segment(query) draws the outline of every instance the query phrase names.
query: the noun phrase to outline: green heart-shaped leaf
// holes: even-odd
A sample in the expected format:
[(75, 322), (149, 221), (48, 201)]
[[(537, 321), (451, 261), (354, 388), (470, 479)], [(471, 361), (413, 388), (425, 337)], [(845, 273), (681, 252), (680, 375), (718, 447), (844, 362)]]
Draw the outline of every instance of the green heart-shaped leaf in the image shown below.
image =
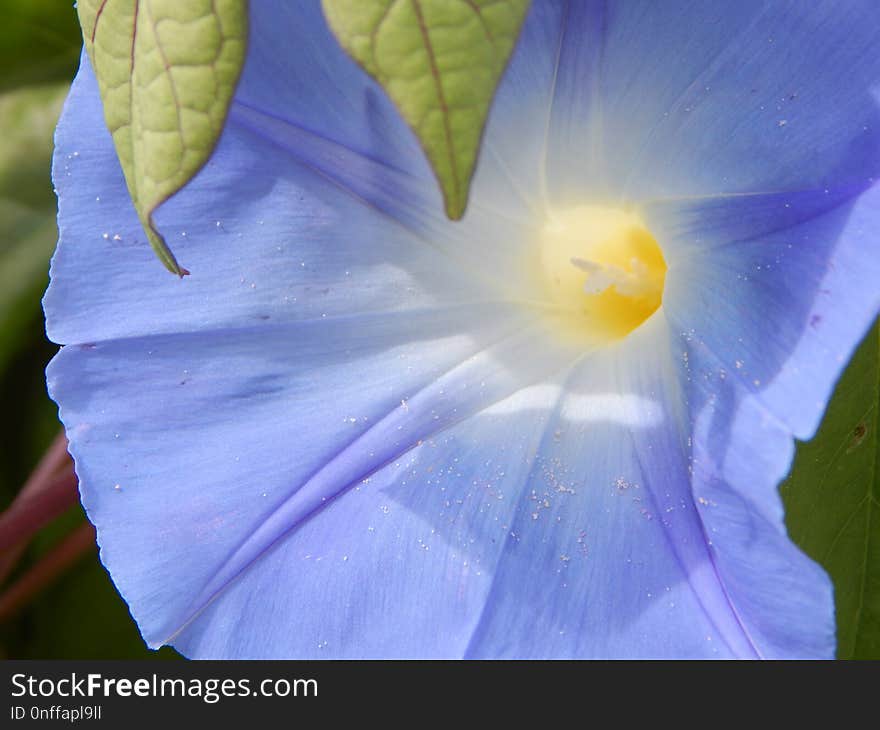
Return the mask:
[(383, 86), (419, 139), (443, 191), (447, 216), (457, 220), (464, 214), (481, 138), (493, 95), (513, 48), (529, 5), (529, 0), (323, 0), (324, 12), (332, 29), (347, 52)]
[(86, 48), (99, 83), (107, 125), (111, 132), (130, 193), (152, 247), (168, 269), (181, 276), (188, 272), (180, 267), (151, 218), (156, 208), (186, 184), (207, 161), (221, 133), (244, 60), (247, 34), (247, 0), (79, 0), (77, 7)]

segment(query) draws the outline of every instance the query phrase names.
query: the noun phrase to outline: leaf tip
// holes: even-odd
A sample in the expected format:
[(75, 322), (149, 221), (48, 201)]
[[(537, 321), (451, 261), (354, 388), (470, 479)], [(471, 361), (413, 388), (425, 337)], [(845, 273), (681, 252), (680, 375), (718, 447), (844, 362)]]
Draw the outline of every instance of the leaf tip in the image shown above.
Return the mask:
[(441, 180), (441, 186), (444, 202), (444, 208), (446, 215), (450, 220), (455, 221), (461, 220), (464, 216), (466, 212), (468, 203), (468, 192), (467, 187), (462, 193), (457, 189), (450, 189)]
[(163, 237), (158, 231), (153, 223), (152, 218), (148, 216), (146, 220), (142, 221), (148, 237), (151, 246), (159, 259), (167, 270), (181, 278), (190, 274), (188, 270), (180, 266), (173, 253), (167, 245)]

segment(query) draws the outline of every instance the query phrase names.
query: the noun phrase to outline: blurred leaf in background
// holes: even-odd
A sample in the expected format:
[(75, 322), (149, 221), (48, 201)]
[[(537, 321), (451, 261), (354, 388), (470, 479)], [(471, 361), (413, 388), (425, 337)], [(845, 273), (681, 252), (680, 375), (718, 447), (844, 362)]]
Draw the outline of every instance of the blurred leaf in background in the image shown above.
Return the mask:
[[(57, 239), (55, 198), (50, 177), (53, 132), (69, 85), (75, 73), (82, 43), (72, 0), (4, 0), (0, 39), (0, 402), (7, 417), (0, 426), (3, 449), (0, 461), (0, 510), (9, 505), (26, 477), (59, 431), (56, 406), (46, 396), (44, 367), (57, 349), (45, 339), (40, 301), (48, 280), (48, 263)], [(169, 649), (157, 654), (146, 649), (126, 608), (92, 550), (22, 611), (0, 626), (0, 658), (119, 658), (175, 655)], [(37, 536), (11, 577), (12, 581), (26, 572), (57, 542), (85, 519), (78, 505)]]
[(0, 93), (21, 87), (70, 80), (78, 62), (81, 44), (73, 3), (69, 0), (3, 0), (3, 22), (0, 29)]
[(46, 283), (47, 263), (54, 247), (56, 232), (54, 212), (54, 196), (46, 174), (50, 160), (52, 134), (66, 91), (66, 84), (53, 83), (36, 87), (26, 87), (3, 92), (0, 96), (0, 257), (0, 372), (4, 372), (10, 361), (33, 334), (34, 324), (39, 325), (39, 300)]

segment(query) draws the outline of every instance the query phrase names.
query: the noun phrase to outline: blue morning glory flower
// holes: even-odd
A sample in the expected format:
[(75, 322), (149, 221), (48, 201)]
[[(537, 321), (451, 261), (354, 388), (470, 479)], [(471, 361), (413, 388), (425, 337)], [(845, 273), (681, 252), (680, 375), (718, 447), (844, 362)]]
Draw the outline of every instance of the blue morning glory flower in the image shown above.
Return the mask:
[(382, 92), (337, 48), (314, 3), (253, 2), (248, 60), (220, 144), (202, 173), (157, 212), (156, 222), (191, 276), (181, 281), (167, 275), (146, 245), (105, 127), (96, 82), (85, 57), (58, 128), (55, 170), (61, 237), (45, 302), (49, 336), (64, 346), (48, 368), (49, 384), (70, 438), (86, 510), (98, 529), (101, 556), (151, 647), (169, 643), (190, 657), (831, 657), (835, 649), (832, 589), (828, 577), (787, 538), (777, 486), (790, 467), (795, 438), (813, 435), (840, 369), (880, 308), (880, 186), (880, 59), (875, 2), (541, 2), (534, 4), (492, 109), (467, 215), (460, 224), (446, 221), (437, 187), (417, 143)]

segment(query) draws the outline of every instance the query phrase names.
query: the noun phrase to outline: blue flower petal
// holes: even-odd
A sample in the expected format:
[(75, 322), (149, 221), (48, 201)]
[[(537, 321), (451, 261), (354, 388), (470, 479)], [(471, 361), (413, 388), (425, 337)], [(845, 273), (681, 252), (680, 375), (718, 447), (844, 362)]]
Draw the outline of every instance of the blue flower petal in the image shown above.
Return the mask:
[[(354, 322), (309, 323), (282, 328), (268, 358), (265, 332), (159, 336), (66, 348), (50, 367), (49, 380), (69, 429), (89, 516), (98, 524), (103, 557), (151, 646), (171, 642), (187, 655), (204, 657), (509, 656), (754, 656), (715, 574), (687, 482), (686, 452), (673, 418), (675, 385), (667, 352), (664, 370), (652, 367), (664, 350), (666, 327), (660, 319), (622, 348), (588, 358), (554, 379), (541, 378), (572, 358), (550, 358), (526, 380), (499, 377), (499, 363), (534, 362), (535, 337), (527, 329), (471, 358), (468, 338), (418, 341), (431, 319), (408, 315), (403, 322), (361, 318)], [(395, 362), (422, 363), (401, 373)], [(444, 373), (439, 369), (458, 360), (467, 362)]]
[[(877, 8), (873, 0), (798, 2), (766, 2), (758, 0), (724, 3), (694, 2), (665, 3), (585, 1), (535, 3), (532, 12), (550, 26), (557, 24), (558, 71), (542, 77), (531, 93), (536, 100), (555, 87), (554, 103), (548, 123), (548, 171), (552, 199), (565, 200), (574, 194), (601, 195), (628, 201), (710, 193), (788, 191), (860, 183), (877, 171), (878, 133), (877, 95), (880, 91), (880, 57), (875, 53)], [(523, 62), (535, 52), (522, 48)]]
[[(84, 503), (98, 530), (101, 554), (151, 646), (171, 642), (189, 656), (575, 656), (740, 657), (829, 656), (833, 651), (833, 610), (828, 579), (785, 537), (776, 486), (790, 464), (793, 437), (812, 434), (839, 369), (880, 304), (870, 285), (879, 273), (876, 251), (863, 243), (878, 223), (873, 174), (876, 61), (864, 54), (869, 6), (750, 4), (670, 8), (644, 3), (546, 3), (535, 3), (491, 115), (468, 215), (459, 225), (444, 221), (436, 186), (414, 140), (379, 90), (339, 52), (311, 4), (304, 22), (282, 3), (253, 8), (251, 52), (224, 136), (206, 169), (158, 212), (158, 224), (192, 277), (174, 281), (155, 263), (131, 207), (100, 111), (94, 79), (85, 59), (58, 130), (55, 169), (62, 234), (45, 303), (49, 336), (65, 345), (47, 373), (75, 454)], [(579, 353), (549, 337), (533, 304), (537, 294), (522, 255), (543, 224), (547, 203), (583, 202), (584, 194), (639, 202), (670, 263), (663, 309), (627, 340), (598, 352)], [(800, 112), (767, 131), (771, 100), (796, 81)], [(826, 48), (827, 69), (811, 53)], [(846, 66), (847, 83), (831, 83)]]
[(546, 419), (521, 486), (506, 542), (495, 569), (491, 592), (467, 650), (470, 657), (755, 657), (759, 655), (717, 575), (689, 484), (689, 448), (683, 435), (678, 385), (665, 320), (658, 316), (625, 341), (575, 365), (554, 387), (547, 384), (524, 390), (492, 412), (534, 409)]
[(749, 630), (768, 655), (832, 655), (831, 588), (816, 566), (810, 564), (785, 537), (781, 501), (774, 487), (788, 471), (793, 453), (792, 435), (808, 440), (815, 432), (834, 384), (849, 356), (873, 320), (880, 305), (877, 287), (880, 263), (874, 241), (880, 222), (880, 186), (862, 191), (847, 189), (770, 195), (736, 196), (655, 206), (654, 213), (676, 252), (664, 305), (682, 356), (682, 378), (694, 434), (694, 490), (718, 558), (719, 570)]
[[(235, 643), (240, 655), (262, 655), (309, 647), (281, 640), (287, 634), (310, 640), (305, 615), (317, 622), (328, 610), (320, 584), (311, 584), (295, 565), (311, 557), (342, 562), (341, 546), (352, 551), (352, 565), (376, 570), (370, 581), (382, 598), (386, 565), (361, 564), (369, 551), (360, 556), (344, 537), (353, 528), (347, 511), (367, 498), (387, 502), (392, 498), (360, 483), (384, 465), (395, 463), (408, 449), (561, 365), (553, 353), (511, 372), (505, 363), (522, 361), (536, 343), (528, 327), (516, 326), (514, 336), (502, 336), (512, 326), (505, 314), (471, 308), (481, 322), (464, 335), (460, 310), (332, 319), (245, 330), (151, 336), (64, 348), (48, 369), (49, 384), (68, 430), (89, 517), (98, 525), (101, 554), (151, 646), (173, 640), (209, 604), (233, 586), (241, 573), (253, 572), (276, 585), (278, 591), (302, 603), (293, 615), (268, 626), (244, 614), (215, 639)], [(296, 545), (299, 557), (280, 575), (266, 559), (280, 541)], [(413, 570), (400, 546), (386, 556), (404, 577)], [(363, 651), (366, 645), (336, 636), (337, 651)], [(416, 642), (398, 644), (393, 633), (383, 653), (403, 653)], [(386, 524), (392, 536), (410, 520), (399, 513)], [(424, 599), (415, 591), (401, 607), (414, 613)], [(365, 532), (353, 534), (367, 550), (372, 536)], [(337, 577), (351, 589), (346, 572)]]
[(876, 44), (876, 7), (872, 4), (788, 3), (683, 4), (673, 12), (661, 3), (544, 3), (533, 7), (532, 30), (511, 69), (538, 55), (557, 26), (558, 62), (530, 89), (537, 106), (547, 108), (546, 88), (555, 89), (547, 121), (547, 189), (534, 193), (559, 206), (597, 197), (640, 204), (671, 265), (663, 305), (681, 354), (682, 395), (688, 402), (696, 499), (703, 512), (716, 563), (746, 630), (763, 656), (829, 656), (834, 652), (831, 593), (827, 578), (786, 539), (776, 486), (790, 466), (794, 437), (812, 436), (843, 365), (880, 307), (876, 286), (880, 263), (873, 241), (879, 223), (876, 180), (880, 171), (880, 56), (868, 50)]
[(793, 435), (808, 440), (815, 432), (836, 379), (880, 307), (880, 294), (875, 283), (880, 275), (880, 259), (877, 255), (876, 232), (880, 223), (880, 185), (755, 196), (736, 196), (659, 205), (648, 208), (674, 252), (664, 309), (699, 361), (689, 363), (715, 376), (722, 371), (750, 395), (754, 395)]
[[(59, 195), (62, 240), (53, 263), (53, 281), (45, 300), (49, 333), (67, 345), (48, 369), (49, 386), (71, 438), (85, 506), (98, 528), (103, 557), (151, 645), (170, 640), (229, 583), (311, 513), (429, 435), (563, 366), (572, 355), (534, 333), (535, 314), (492, 298), (455, 256), (455, 235), (445, 250), (363, 198), (385, 192), (377, 182), (388, 168), (363, 157), (333, 171), (340, 177), (333, 181), (296, 155), (320, 156), (321, 146), (296, 141), (296, 128), (237, 109), (210, 164), (184, 192), (164, 207), (159, 225), (187, 225), (181, 242), (194, 265), (192, 276), (180, 282), (162, 273), (142, 239), (102, 117), (93, 75), (85, 58), (58, 130), (55, 175)], [(241, 624), (240, 639), (274, 640)], [(266, 653), (271, 647), (249, 645), (248, 654)], [(321, 614), (325, 607), (314, 598), (310, 605)]]
[[(157, 269), (129, 197), (100, 110), (97, 84), (85, 55), (56, 134), (54, 180), (58, 194), (61, 243), (53, 259), (52, 282), (44, 300), (49, 338), (67, 344), (150, 334), (247, 327), (363, 312), (425, 308), (439, 302), (463, 304), (486, 297), (488, 277), (491, 299), (509, 298), (497, 284), (520, 274), (505, 252), (525, 241), (529, 230), (515, 219), (475, 205), (467, 225), (453, 227), (445, 220), (434, 178), (408, 172), (236, 100), (214, 157), (184, 191), (161, 206), (155, 217), (169, 244), (192, 273), (181, 285)], [(106, 317), (108, 304), (126, 316)], [(483, 241), (482, 250), (473, 246), (474, 239)], [(223, 289), (222, 299), (211, 295)]]
[(420, 175), (435, 188), (433, 177), (415, 138), (380, 88), (345, 54), (325, 23), (320, 4), (312, 2), (259, 2), (249, 8), (249, 47), (247, 60), (235, 99), (237, 105), (259, 110), (335, 143), (374, 157), (389, 165)]

